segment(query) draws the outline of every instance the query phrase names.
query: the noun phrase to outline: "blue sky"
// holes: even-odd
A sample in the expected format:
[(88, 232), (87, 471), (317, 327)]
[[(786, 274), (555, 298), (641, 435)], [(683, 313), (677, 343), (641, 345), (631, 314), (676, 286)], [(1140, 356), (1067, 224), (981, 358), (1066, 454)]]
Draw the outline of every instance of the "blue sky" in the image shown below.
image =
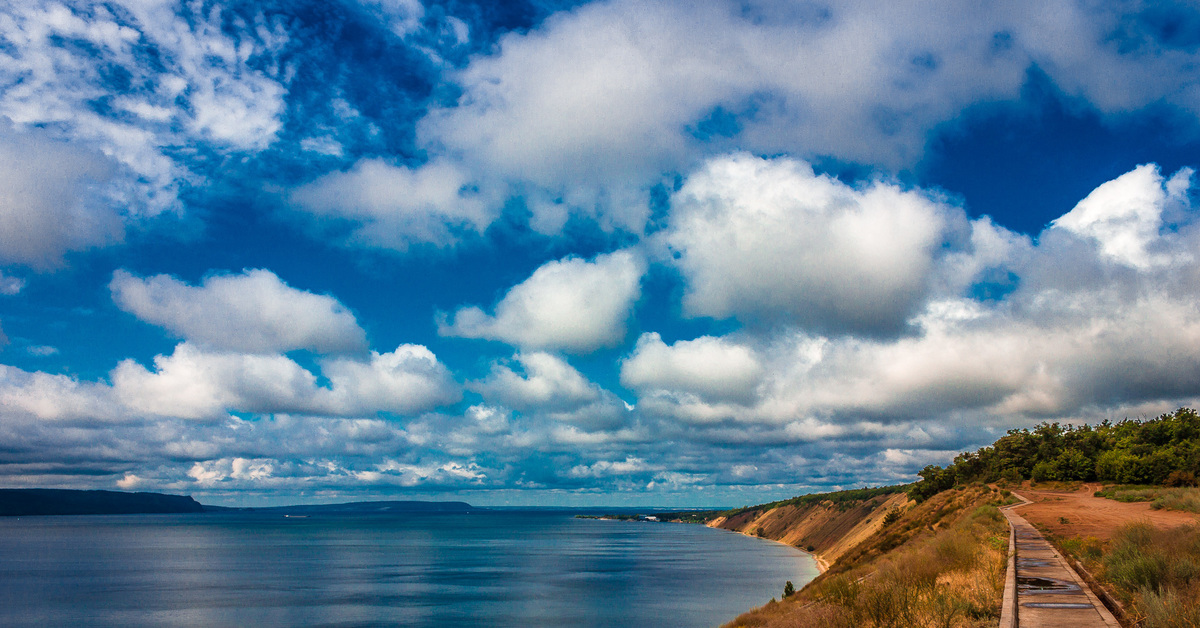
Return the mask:
[(212, 504), (255, 504), (387, 497), (464, 499), (479, 504), (739, 505), (817, 490), (910, 481), (921, 467), (1044, 420), (1074, 422), (1154, 416), (1200, 398), (1200, 230), (1193, 170), (1200, 158), (1200, 11), (1187, 2), (632, 2), (155, 2), (65, 3), (28, 0), (6, 4), (0, 26), (0, 484), (184, 492)]

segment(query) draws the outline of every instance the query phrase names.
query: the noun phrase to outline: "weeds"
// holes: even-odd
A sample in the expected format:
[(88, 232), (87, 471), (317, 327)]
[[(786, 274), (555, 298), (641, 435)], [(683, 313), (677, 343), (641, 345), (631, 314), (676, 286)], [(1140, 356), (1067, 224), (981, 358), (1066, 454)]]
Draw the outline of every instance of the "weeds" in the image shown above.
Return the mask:
[(1120, 529), (1102, 559), (1104, 579), (1116, 586), (1119, 593), (1132, 607), (1135, 615), (1142, 618), (1141, 626), (1148, 628), (1200, 627), (1200, 528), (1193, 525), (1167, 530), (1156, 528), (1146, 523), (1129, 524)]
[(1151, 508), (1155, 510), (1171, 510), (1200, 513), (1200, 488), (1184, 487), (1169, 488), (1159, 487), (1113, 487), (1094, 493), (1098, 497), (1103, 497), (1122, 502), (1151, 502)]

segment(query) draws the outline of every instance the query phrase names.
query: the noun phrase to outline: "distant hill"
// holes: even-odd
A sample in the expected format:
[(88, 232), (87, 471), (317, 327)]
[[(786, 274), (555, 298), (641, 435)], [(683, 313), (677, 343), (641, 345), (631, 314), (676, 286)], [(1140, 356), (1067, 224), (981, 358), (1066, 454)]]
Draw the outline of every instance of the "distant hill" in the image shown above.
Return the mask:
[(204, 507), (189, 496), (170, 495), (144, 492), (133, 493), (101, 490), (31, 489), (0, 489), (0, 516), (111, 514), (196, 513), (204, 511)]

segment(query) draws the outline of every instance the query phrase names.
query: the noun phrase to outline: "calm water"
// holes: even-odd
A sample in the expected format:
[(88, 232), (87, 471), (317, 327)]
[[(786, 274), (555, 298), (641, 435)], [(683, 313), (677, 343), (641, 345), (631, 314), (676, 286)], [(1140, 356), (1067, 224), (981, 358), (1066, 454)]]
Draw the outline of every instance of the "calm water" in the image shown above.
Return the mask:
[(493, 511), (469, 514), (343, 515), (286, 519), (277, 514), (231, 514), (0, 518), (0, 626), (357, 626), (361, 625), (446, 626), (715, 626), (778, 595), (787, 579), (799, 586), (817, 575), (811, 559), (790, 547), (695, 525), (616, 522), (574, 519), (569, 513)]

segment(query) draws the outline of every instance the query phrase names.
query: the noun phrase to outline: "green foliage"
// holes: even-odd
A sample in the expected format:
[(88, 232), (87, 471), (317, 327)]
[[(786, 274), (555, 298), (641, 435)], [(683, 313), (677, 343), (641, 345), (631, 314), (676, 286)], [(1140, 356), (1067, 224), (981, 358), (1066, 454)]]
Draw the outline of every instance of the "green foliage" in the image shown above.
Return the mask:
[(922, 479), (909, 489), (908, 495), (919, 503), (944, 490), (951, 488), (956, 484), (957, 472), (954, 466), (944, 469), (934, 465), (928, 465), (918, 473)]
[(783, 598), (787, 598), (795, 594), (795, 589), (793, 584), (790, 580), (785, 583), (782, 595)]
[(1183, 408), (1150, 420), (1126, 420), (1116, 423), (1106, 421), (1096, 426), (1064, 426), (1057, 423), (1043, 423), (1031, 429), (1012, 429), (990, 446), (961, 454), (946, 469), (930, 465), (920, 472), (921, 480), (909, 488), (909, 495), (919, 502), (952, 486), (975, 482), (1020, 481), (1028, 479), (1036, 481), (1096, 481), (1129, 484), (1195, 486), (1200, 472), (1200, 415), (1193, 409)]
[(802, 495), (785, 500), (753, 506), (749, 506), (719, 513), (727, 517), (733, 517), (750, 511), (762, 511), (790, 505), (802, 507), (826, 502), (843, 509), (853, 506), (857, 502), (862, 502), (883, 496), (888, 496), (906, 491), (912, 485), (897, 485), (872, 488), (853, 489), (835, 492)]
[(899, 520), (902, 515), (902, 509), (896, 508), (889, 511), (884, 517), (882, 523), (885, 527), (890, 525), (895, 522)]

